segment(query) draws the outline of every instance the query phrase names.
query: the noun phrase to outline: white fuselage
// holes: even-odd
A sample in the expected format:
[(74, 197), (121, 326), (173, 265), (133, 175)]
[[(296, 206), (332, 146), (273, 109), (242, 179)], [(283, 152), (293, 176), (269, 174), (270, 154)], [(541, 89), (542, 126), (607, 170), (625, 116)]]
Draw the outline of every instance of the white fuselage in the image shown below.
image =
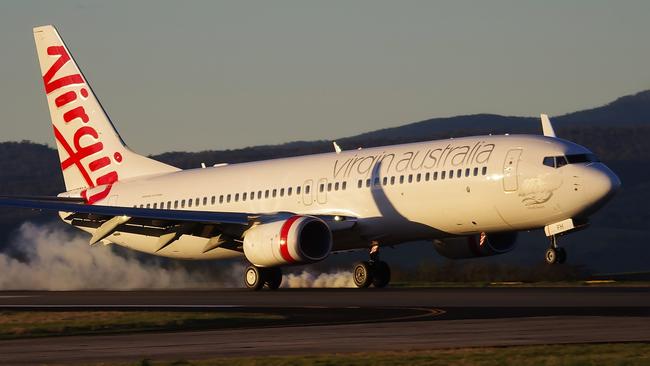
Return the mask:
[[(343, 215), (357, 218), (358, 235), (335, 238), (334, 251), (368, 247), (369, 241), (376, 241), (383, 245), (479, 233), (536, 229), (565, 219), (587, 215), (610, 193), (613, 173), (601, 163), (570, 164), (557, 168), (542, 164), (545, 157), (590, 153), (586, 148), (563, 140), (532, 135), (470, 137), (372, 148), (188, 170), (120, 181), (113, 185), (110, 196), (98, 204), (117, 206), (201, 211), (261, 213), (286, 212), (308, 215)], [(176, 242), (157, 252), (157, 237), (117, 232), (106, 240), (141, 251), (170, 257), (193, 259), (225, 258), (242, 255), (238, 252), (222, 248), (202, 253), (208, 239), (185, 234)]]

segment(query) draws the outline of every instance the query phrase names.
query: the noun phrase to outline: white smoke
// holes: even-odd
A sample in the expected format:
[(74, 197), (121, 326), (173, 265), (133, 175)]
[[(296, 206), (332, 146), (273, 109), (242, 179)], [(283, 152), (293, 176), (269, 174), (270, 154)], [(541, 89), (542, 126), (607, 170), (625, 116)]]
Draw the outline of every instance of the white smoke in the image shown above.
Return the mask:
[[(233, 287), (238, 288), (243, 287), (244, 265), (215, 261), (215, 271), (191, 270), (183, 267), (165, 268), (159, 260), (145, 261), (137, 258), (135, 252), (126, 250), (119, 254), (110, 247), (100, 244), (89, 246), (87, 233), (71, 233), (56, 225), (37, 225), (30, 223), (25, 223), (19, 228), (17, 236), (8, 247), (21, 255), (14, 256), (0, 252), (0, 290), (51, 290), (55, 291), (100, 289), (108, 290)], [(298, 274), (291, 273), (284, 275), (282, 284), (284, 288), (331, 288), (354, 287), (352, 273), (348, 271), (339, 271), (331, 273), (315, 273), (305, 270)], [(216, 271), (221, 265), (226, 265), (226, 270)]]
[(350, 271), (339, 271), (332, 273), (325, 273), (315, 274), (305, 270), (299, 274), (288, 274), (283, 277), (282, 287), (295, 288), (332, 288), (355, 287), (352, 274)]
[(136, 258), (135, 253), (129, 252), (125, 255), (116, 254), (110, 247), (99, 244), (89, 247), (88, 236), (82, 233), (71, 234), (54, 225), (36, 225), (26, 222), (19, 229), (17, 238), (9, 246), (20, 253), (26, 259), (22, 260), (0, 252), (0, 289), (50, 290), (113, 289), (121, 290), (140, 289), (219, 287), (241, 286), (243, 272), (241, 266), (229, 265), (226, 279), (216, 280), (207, 273), (196, 273), (180, 267), (171, 269), (163, 268), (158, 261), (144, 263)]

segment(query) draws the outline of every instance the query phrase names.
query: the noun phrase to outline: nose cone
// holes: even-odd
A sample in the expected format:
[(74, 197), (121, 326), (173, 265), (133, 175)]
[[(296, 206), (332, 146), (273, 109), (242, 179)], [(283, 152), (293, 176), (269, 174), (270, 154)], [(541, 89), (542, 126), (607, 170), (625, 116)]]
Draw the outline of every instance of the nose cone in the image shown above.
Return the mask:
[(590, 174), (587, 175), (584, 183), (589, 201), (592, 202), (596, 209), (599, 208), (612, 198), (619, 189), (621, 185), (621, 182), (617, 175), (606, 166), (600, 163), (597, 163), (590, 166)]

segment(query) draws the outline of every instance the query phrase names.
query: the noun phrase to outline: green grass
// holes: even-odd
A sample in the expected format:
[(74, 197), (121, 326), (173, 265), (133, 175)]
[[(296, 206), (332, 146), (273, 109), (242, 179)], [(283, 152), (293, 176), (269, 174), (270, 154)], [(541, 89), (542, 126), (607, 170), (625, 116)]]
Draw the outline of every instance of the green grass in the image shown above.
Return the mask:
[(0, 311), (0, 339), (22, 338), (61, 335), (98, 334), (125, 332), (196, 329), (208, 328), (213, 329), (239, 327), (249, 325), (262, 325), (283, 319), (282, 316), (261, 313), (179, 312), (147, 311)]
[(552, 366), (620, 366), (650, 365), (650, 344), (640, 343), (630, 343), (628, 344), (594, 344), (527, 346), (489, 348), (452, 349), (432, 351), (387, 352), (298, 356), (264, 357), (218, 358), (193, 361), (180, 361), (167, 362), (144, 360), (134, 363), (124, 363), (120, 365), (181, 366), (205, 366), (210, 365), (221, 366), (323, 366), (327, 365), (346, 366), (352, 365), (367, 366), (389, 366), (394, 365), (425, 366), (446, 366), (450, 365), (467, 366), (516, 366), (529, 365)]

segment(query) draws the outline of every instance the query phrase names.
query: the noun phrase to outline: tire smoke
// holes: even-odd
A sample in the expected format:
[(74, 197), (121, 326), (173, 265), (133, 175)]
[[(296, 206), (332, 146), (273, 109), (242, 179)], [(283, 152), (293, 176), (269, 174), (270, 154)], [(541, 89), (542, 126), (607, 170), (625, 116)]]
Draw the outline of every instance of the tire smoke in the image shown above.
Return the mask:
[(305, 270), (298, 274), (292, 274), (292, 273), (284, 275), (282, 285), (281, 287), (286, 288), (348, 288), (355, 287), (352, 274), (350, 271), (339, 271), (332, 273), (323, 273), (315, 274), (309, 271)]
[(243, 270), (240, 265), (227, 264), (229, 270), (220, 272), (219, 278), (211, 271), (203, 270), (192, 270), (178, 266), (167, 269), (158, 259), (143, 261), (138, 258), (135, 252), (117, 253), (109, 246), (99, 245), (89, 246), (87, 234), (79, 233), (72, 234), (53, 224), (47, 225), (37, 225), (30, 223), (25, 223), (19, 228), (17, 237), (10, 243), (9, 248), (14, 254), (0, 253), (0, 290), (85, 290), (89, 289), (118, 290), (143, 289), (223, 287), (239, 287), (243, 277)]

